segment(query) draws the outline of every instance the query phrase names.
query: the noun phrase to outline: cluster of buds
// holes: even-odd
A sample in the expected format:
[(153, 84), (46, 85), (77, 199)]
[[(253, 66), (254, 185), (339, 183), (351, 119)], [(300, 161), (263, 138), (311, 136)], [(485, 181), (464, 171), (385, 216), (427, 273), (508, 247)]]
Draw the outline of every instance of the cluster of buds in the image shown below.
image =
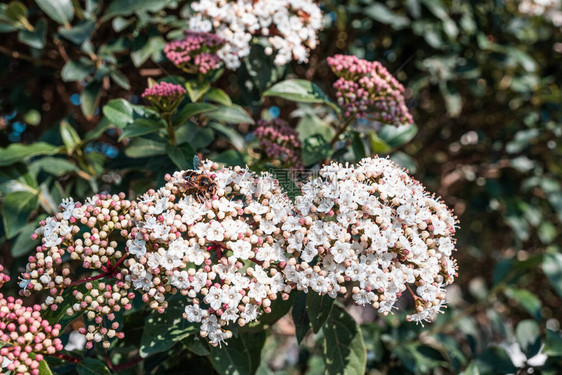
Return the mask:
[[(444, 287), (452, 283), (456, 274), (456, 262), (450, 257), (454, 248), (455, 218), (443, 203), (428, 194), (421, 185), (388, 159), (376, 158), (366, 158), (356, 166), (333, 163), (322, 168), (319, 177), (307, 182), (302, 188), (303, 194), (296, 198), (295, 208), (299, 214), (283, 225), (284, 234), (289, 244), (288, 251), (299, 253), (300, 263), (293, 257), (284, 270), (285, 279), (298, 289), (306, 291), (310, 288), (318, 294), (327, 294), (334, 298), (339, 294), (351, 295), (357, 305), (370, 304), (382, 314), (388, 314), (401, 294), (409, 288), (415, 300), (416, 312), (407, 319), (417, 321), (432, 320), (443, 305), (445, 297)], [(409, 284), (415, 285), (415, 292), (410, 288)]]
[(189, 21), (189, 29), (193, 31), (208, 32), (213, 31), (227, 42), (218, 52), (228, 69), (237, 69), (241, 64), (241, 60), (250, 54), (251, 43), (254, 36), (265, 39), (269, 44), (265, 52), (271, 56), (275, 51), (274, 63), (279, 66), (285, 65), (294, 59), (300, 63), (307, 61), (309, 49), (314, 49), (317, 44), (317, 33), (322, 27), (322, 13), (318, 5), (312, 0), (201, 0), (192, 2), (191, 6), (194, 12)]
[(301, 156), (301, 142), (295, 129), (290, 126), (287, 122), (278, 118), (270, 121), (260, 120), (257, 128), (254, 133), (259, 142), (260, 149), (265, 153), (266, 157), (270, 160), (279, 162), (281, 167), (299, 170), (303, 168)]
[(339, 78), (333, 85), (336, 90), (337, 102), (344, 110), (347, 117), (355, 116), (361, 118), (365, 118), (387, 124), (399, 125), (412, 123), (413, 119), (406, 105), (404, 97), (404, 88), (387, 70), (383, 65), (376, 61), (371, 62), (351, 55), (336, 55), (327, 59), (332, 70)]
[[(58, 324), (51, 326), (48, 321), (41, 318), (41, 308), (38, 304), (31, 307), (24, 307), (22, 300), (11, 297), (5, 298), (0, 292), (0, 342), (4, 345), (0, 350), (0, 367), (18, 375), (39, 375), (39, 363), (43, 360), (43, 354), (52, 355), (62, 350), (63, 346), (61, 340), (57, 338), (61, 328)], [(2, 283), (9, 281), (9, 277), (2, 273), (4, 267), (0, 264), (0, 279)]]
[(284, 281), (281, 271), (286, 263), (281, 225), (292, 212), (291, 202), (282, 192), (277, 181), (267, 174), (257, 175), (247, 169), (238, 167), (218, 169), (218, 163), (206, 162), (199, 171), (185, 171), (166, 176), (167, 184), (158, 191), (150, 191), (140, 199), (134, 211), (134, 219), (137, 225), (131, 232), (128, 248), (133, 257), (127, 260), (128, 274), (126, 278), (142, 293), (143, 300), (158, 311), (166, 309), (165, 295), (179, 293), (186, 297), (185, 319), (201, 324), (201, 336), (206, 337), (213, 346), (233, 336), (227, 325), (237, 323), (240, 327), (254, 320), (263, 312), (269, 313), (271, 302), (280, 296), (286, 299), (291, 289)]
[(157, 83), (149, 79), (149, 87), (145, 89), (141, 97), (149, 102), (161, 113), (172, 113), (177, 107), (186, 93), (186, 90), (180, 85), (169, 83), (164, 81)]
[[(73, 306), (65, 311), (69, 315), (86, 312), (86, 317), (92, 321), (86, 329), (93, 334), (92, 339), (96, 342), (104, 341), (105, 346), (109, 345), (107, 339), (112, 337), (111, 330), (106, 329), (105, 325), (115, 326), (114, 313), (131, 307), (129, 301), (134, 295), (127, 290), (131, 287), (124, 281), (121, 272), (121, 265), (129, 253), (119, 248), (119, 239), (126, 239), (133, 224), (129, 212), (136, 203), (125, 199), (125, 194), (115, 195), (96, 195), (86, 200), (84, 204), (66, 198), (61, 205), (59, 213), (41, 222), (39, 227), (31, 237), (42, 242), (36, 249), (36, 253), (28, 258), (28, 263), (20, 281), (21, 294), (27, 296), (33, 291), (47, 291), (49, 295), (42, 305), (42, 309), (56, 311), (67, 298), (75, 298)], [(76, 262), (83, 269), (97, 274), (84, 279), (74, 279)], [(87, 289), (79, 291), (75, 287), (84, 283)], [(62, 293), (67, 289), (72, 289), (72, 296)], [(98, 282), (102, 277), (107, 283)], [(93, 345), (89, 339), (88, 347)]]
[(190, 74), (200, 74), (205, 75), (214, 71), (220, 68), (222, 64), (221, 58), (217, 55), (217, 51), (221, 49), (225, 43), (222, 38), (214, 34), (202, 32), (187, 31), (184, 39), (171, 42), (166, 45), (164, 50), (166, 57), (174, 63), (177, 67)]
[(7, 274), (3, 273), (4, 269), (3, 265), (0, 265), (0, 287), (1, 287), (7, 282), (11, 279), (10, 278)]

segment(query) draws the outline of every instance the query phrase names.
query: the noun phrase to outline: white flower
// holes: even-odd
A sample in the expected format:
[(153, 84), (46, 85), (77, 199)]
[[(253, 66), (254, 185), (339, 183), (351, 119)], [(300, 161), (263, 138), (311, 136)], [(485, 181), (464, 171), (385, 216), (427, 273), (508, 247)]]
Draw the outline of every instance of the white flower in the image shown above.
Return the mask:
[(129, 253), (130, 253), (138, 258), (139, 257), (144, 256), (146, 253), (146, 241), (143, 240), (138, 238), (133, 239), (135, 240), (128, 240), (127, 242), (127, 246)]
[(201, 321), (205, 316), (204, 312), (206, 311), (201, 309), (199, 306), (200, 305), (192, 304), (194, 305), (189, 305), (185, 307), (186, 319), (190, 322), (201, 322)]

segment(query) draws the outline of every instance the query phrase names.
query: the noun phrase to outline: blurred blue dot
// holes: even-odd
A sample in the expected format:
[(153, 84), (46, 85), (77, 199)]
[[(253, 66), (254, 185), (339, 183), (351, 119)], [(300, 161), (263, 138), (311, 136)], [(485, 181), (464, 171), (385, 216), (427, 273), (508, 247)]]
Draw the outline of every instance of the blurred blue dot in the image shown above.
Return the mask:
[(17, 133), (21, 133), (25, 131), (26, 127), (26, 124), (18, 121), (16, 122), (14, 122), (12, 126), (13, 127), (13, 131)]
[(77, 106), (80, 105), (81, 101), (80, 97), (79, 95), (75, 93), (76, 94), (72, 94), (70, 99), (72, 104)]
[(106, 152), (104, 153), (110, 158), (115, 158), (118, 156), (119, 152), (117, 148), (113, 146), (109, 146)]
[(21, 134), (19, 133), (13, 132), (8, 135), (9, 142), (19, 142), (21, 139)]
[(5, 115), (5, 117), (8, 121), (13, 119), (17, 115), (17, 111), (13, 111), (12, 113)]
[(269, 113), (271, 117), (275, 119), (275, 118), (279, 117), (280, 113), (280, 111), (279, 107), (275, 106), (273, 106), (269, 108)]
[(337, 18), (337, 14), (334, 12), (330, 12), (329, 15), (332, 21), (335, 21)]

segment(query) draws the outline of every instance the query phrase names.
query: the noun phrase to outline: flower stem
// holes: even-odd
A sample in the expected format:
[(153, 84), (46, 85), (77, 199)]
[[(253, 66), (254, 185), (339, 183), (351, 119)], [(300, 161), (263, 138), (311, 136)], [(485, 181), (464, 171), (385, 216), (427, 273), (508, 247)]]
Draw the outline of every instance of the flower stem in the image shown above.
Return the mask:
[(162, 114), (162, 116), (166, 122), (169, 141), (170, 145), (174, 146), (178, 143), (177, 142), (175, 131), (171, 118), (172, 116), (170, 112), (167, 112)]
[(355, 119), (355, 115), (352, 116), (351, 115), (343, 125), (336, 133), (332, 138), (330, 142), (331, 145), (333, 146), (338, 139), (340, 135), (344, 132)]
[(80, 358), (75, 357), (67, 354), (56, 352), (58, 353), (48, 354), (44, 354), (50, 357), (57, 358), (67, 362), (78, 364), (81, 361)]

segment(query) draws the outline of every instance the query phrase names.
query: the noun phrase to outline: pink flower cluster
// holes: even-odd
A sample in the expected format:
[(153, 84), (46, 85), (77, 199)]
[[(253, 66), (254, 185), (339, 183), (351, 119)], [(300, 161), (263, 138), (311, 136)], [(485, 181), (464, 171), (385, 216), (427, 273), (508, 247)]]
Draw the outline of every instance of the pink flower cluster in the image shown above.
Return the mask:
[(371, 62), (351, 55), (336, 55), (327, 59), (332, 70), (339, 78), (333, 85), (336, 91), (338, 105), (344, 108), (346, 117), (354, 116), (371, 119), (383, 123), (397, 125), (413, 123), (413, 119), (405, 103), (404, 95), (404, 88), (388, 71), (383, 65), (376, 61)]
[(207, 74), (221, 67), (222, 63), (221, 58), (217, 55), (217, 51), (222, 48), (225, 42), (222, 38), (214, 34), (203, 32), (186, 31), (186, 37), (182, 40), (174, 41), (166, 45), (164, 51), (168, 59), (172, 61), (176, 66), (188, 73), (193, 74)]
[(4, 269), (4, 268), (1, 264), (0, 267), (0, 287), (1, 287), (7, 282), (10, 280), (10, 277), (7, 275), (3, 273)]
[[(124, 193), (118, 195), (96, 195), (86, 200), (84, 204), (66, 198), (61, 205), (61, 211), (54, 216), (43, 221), (32, 237), (41, 240), (41, 245), (36, 248), (36, 254), (29, 257), (27, 266), (20, 285), (23, 289), (20, 294), (27, 296), (33, 291), (48, 291), (50, 295), (42, 305), (43, 309), (56, 311), (62, 303), (72, 299), (73, 304), (65, 311), (68, 316), (85, 312), (89, 321), (86, 331), (87, 346), (91, 347), (93, 342), (102, 342), (105, 347), (109, 346), (108, 339), (121, 335), (115, 332), (119, 325), (115, 322), (115, 312), (131, 309), (130, 300), (134, 297), (119, 268), (129, 253), (118, 248), (118, 239), (127, 237), (133, 224), (129, 211), (135, 203), (124, 199)], [(87, 279), (75, 279), (71, 271), (76, 269), (77, 262), (83, 269), (97, 273)], [(85, 283), (86, 291), (79, 291), (71, 287)], [(62, 294), (68, 288), (73, 289), (72, 295)]]
[[(40, 314), (41, 308), (38, 304), (31, 307), (23, 307), (22, 300), (11, 297), (5, 298), (0, 292), (0, 342), (6, 345), (0, 349), (0, 366), (4, 366), (7, 370), (19, 375), (39, 374), (39, 363), (43, 358), (43, 354), (53, 354), (63, 349), (62, 341), (57, 338), (61, 328), (58, 324), (51, 326), (48, 321), (43, 319)], [(0, 284), (9, 281), (9, 277), (2, 273), (4, 267), (0, 264)]]
[(142, 98), (147, 100), (155, 106), (160, 111), (165, 112), (169, 112), (175, 109), (181, 100), (182, 97), (186, 94), (186, 90), (182, 86), (166, 82), (155, 83), (151, 86), (145, 89), (142, 95)]
[(293, 169), (303, 169), (301, 154), (301, 143), (297, 132), (285, 121), (281, 119), (274, 119), (270, 121), (260, 120), (257, 128), (254, 133), (259, 142), (260, 147), (265, 153), (267, 157), (270, 161), (279, 161), (283, 167), (287, 167)]

